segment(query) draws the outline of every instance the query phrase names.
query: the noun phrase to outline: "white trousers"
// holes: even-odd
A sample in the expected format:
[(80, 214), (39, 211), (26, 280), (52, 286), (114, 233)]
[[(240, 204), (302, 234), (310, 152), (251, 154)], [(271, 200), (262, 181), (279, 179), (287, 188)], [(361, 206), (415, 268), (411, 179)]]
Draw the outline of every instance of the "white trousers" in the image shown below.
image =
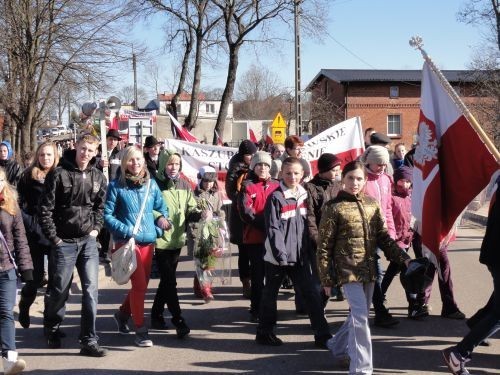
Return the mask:
[(368, 374), (372, 374), (373, 370), (372, 357), (372, 348), (371, 337), (368, 319), (374, 288), (374, 282), (366, 283), (352, 282), (343, 284), (344, 295), (348, 302), (350, 309), (350, 313), (345, 321), (333, 338), (331, 342), (331, 350), (334, 357), (340, 357), (348, 355), (350, 359), (349, 375)]

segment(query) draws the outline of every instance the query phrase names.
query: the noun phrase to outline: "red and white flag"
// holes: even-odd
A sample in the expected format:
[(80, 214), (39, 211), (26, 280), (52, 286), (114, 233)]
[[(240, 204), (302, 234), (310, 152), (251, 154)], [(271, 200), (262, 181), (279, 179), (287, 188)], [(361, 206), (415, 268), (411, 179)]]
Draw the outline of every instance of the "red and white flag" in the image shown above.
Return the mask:
[(437, 264), (436, 260), (432, 255), (438, 256), (441, 242), (448, 235), (459, 215), (466, 207), (488, 184), (499, 168), (498, 163), (452, 98), (445, 89), (434, 71), (425, 63), (422, 71), (420, 116), (418, 127), (418, 143), (414, 157), (412, 212), (416, 219), (417, 229), (421, 236), (424, 251)]
[(186, 141), (191, 142), (199, 143), (199, 140), (184, 127), (180, 125), (180, 124), (176, 118), (167, 111), (168, 114), (170, 118), (176, 134), (174, 134), (178, 139)]
[(254, 143), (258, 143), (257, 137), (256, 136), (253, 130), (249, 128), (249, 137), (250, 141), (252, 141)]
[(217, 144), (219, 146), (223, 146), (223, 141), (216, 130), (214, 128), (215, 136), (216, 134)]

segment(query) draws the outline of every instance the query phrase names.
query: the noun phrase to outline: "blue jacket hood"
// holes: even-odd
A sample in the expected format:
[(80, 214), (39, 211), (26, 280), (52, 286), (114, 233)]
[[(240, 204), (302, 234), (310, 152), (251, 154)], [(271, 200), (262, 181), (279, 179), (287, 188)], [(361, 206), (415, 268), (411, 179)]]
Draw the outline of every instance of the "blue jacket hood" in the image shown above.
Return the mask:
[(5, 140), (1, 142), (0, 145), (5, 145), (7, 147), (8, 151), (8, 159), (11, 159), (13, 155), (13, 150), (10, 142)]

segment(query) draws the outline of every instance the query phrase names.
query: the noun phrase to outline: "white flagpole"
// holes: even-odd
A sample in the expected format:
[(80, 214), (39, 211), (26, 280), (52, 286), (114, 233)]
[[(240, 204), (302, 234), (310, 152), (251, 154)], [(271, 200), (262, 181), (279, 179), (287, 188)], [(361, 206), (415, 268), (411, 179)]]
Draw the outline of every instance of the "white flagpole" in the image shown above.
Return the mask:
[(438, 67), (434, 63), (430, 57), (423, 48), (423, 39), (419, 36), (415, 36), (410, 39), (409, 44), (413, 47), (421, 52), (424, 59), (428, 64), (431, 69), (437, 76), (443, 87), (448, 93), (457, 106), (459, 107), (462, 113), (468, 120), (483, 142), (488, 150), (500, 164), (500, 153), (484, 131), (480, 125), (453, 88)]

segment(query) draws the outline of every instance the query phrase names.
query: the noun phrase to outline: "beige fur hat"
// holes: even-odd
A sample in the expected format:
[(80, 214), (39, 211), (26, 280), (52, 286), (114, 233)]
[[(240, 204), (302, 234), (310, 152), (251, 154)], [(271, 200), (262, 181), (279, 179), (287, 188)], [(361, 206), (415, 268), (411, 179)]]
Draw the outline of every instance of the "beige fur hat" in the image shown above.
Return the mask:
[(364, 153), (362, 159), (365, 164), (389, 164), (390, 160), (389, 159), (389, 154), (386, 148), (382, 146), (375, 145), (367, 148)]

